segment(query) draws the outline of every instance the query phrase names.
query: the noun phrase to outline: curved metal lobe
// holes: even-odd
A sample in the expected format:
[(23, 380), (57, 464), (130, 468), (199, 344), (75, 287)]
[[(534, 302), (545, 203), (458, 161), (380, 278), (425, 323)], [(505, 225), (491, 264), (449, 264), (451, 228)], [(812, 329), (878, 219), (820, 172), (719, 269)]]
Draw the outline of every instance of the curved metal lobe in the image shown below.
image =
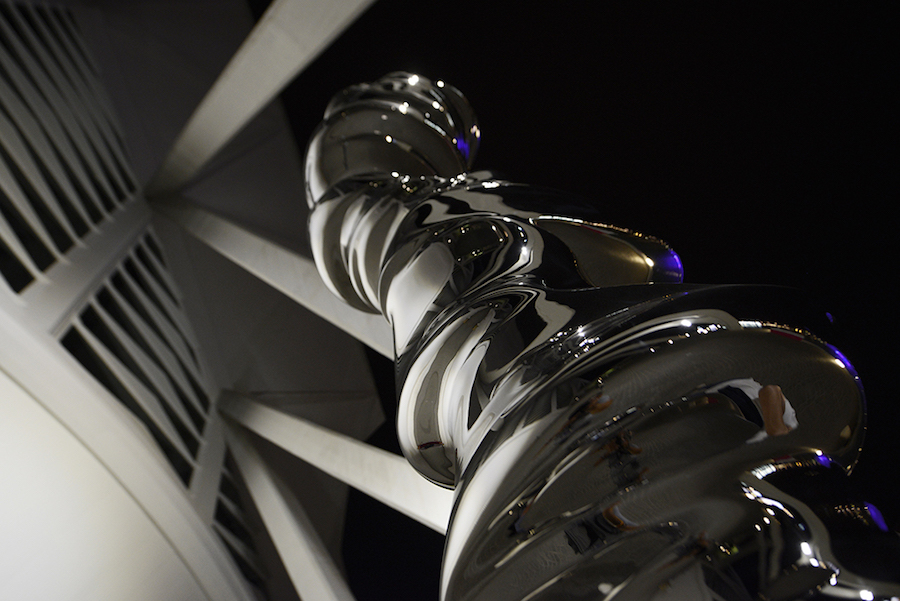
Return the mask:
[(485, 172), (469, 173), (480, 136), (474, 113), (457, 89), (413, 74), (394, 73), (374, 83), (352, 87), (333, 99), (307, 150), (307, 175), (312, 247), (321, 274), (333, 291), (355, 307), (384, 314), (393, 327), (399, 394), (398, 433), (405, 456), (423, 476), (457, 491), (444, 559), (441, 591), (443, 599), (723, 599), (890, 598), (900, 596), (897, 537), (887, 531), (876, 509), (845, 489), (844, 477), (857, 459), (864, 428), (864, 394), (852, 366), (836, 349), (812, 335), (824, 321), (791, 291), (761, 287), (685, 285), (678, 256), (660, 240), (602, 223), (595, 210), (561, 193), (502, 181)]

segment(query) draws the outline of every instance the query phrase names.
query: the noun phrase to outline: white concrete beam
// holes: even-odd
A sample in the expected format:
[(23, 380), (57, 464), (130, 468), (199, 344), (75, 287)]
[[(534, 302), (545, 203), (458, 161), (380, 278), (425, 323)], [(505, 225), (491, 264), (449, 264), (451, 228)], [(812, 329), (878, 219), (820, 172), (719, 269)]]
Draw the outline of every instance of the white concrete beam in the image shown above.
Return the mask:
[(220, 399), (219, 410), (245, 427), (306, 462), (398, 511), (445, 535), (453, 502), (453, 491), (432, 484), (415, 471), (404, 458), (297, 417), (280, 412), (233, 392), (224, 392)]
[(354, 309), (336, 297), (325, 285), (311, 260), (253, 233), (186, 200), (180, 199), (176, 202), (157, 201), (151, 206), (161, 214), (171, 219), (201, 241), (295, 301), (388, 358), (393, 359), (393, 341), (389, 323), (380, 315), (367, 313)]
[(352, 601), (354, 597), (347, 584), (315, 530), (305, 511), (287, 487), (262, 459), (240, 428), (226, 424), (228, 444), (255, 505), (280, 556), (283, 564), (299, 596), (305, 601)]
[(372, 0), (275, 0), (220, 75), (191, 117), (146, 189), (148, 196), (161, 195), (179, 190), (244, 126), (371, 4)]

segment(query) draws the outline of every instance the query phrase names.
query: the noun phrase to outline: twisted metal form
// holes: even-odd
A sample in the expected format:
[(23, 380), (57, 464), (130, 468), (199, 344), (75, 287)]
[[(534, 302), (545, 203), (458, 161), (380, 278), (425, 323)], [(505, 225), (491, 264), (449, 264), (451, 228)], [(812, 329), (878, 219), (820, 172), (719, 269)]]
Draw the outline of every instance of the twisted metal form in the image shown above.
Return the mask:
[(374, 83), (350, 87), (332, 100), (306, 154), (310, 231), (316, 263), (329, 288), (354, 307), (384, 314), (393, 327), (399, 397), (398, 434), (405, 456), (422, 475), (457, 492), (445, 550), (441, 588), (442, 599), (894, 599), (900, 597), (900, 545), (875, 508), (847, 488), (846, 475), (857, 459), (864, 431), (864, 397), (855, 371), (838, 350), (809, 333), (828, 324), (794, 292), (771, 287), (684, 285), (679, 257), (661, 241), (602, 223), (595, 210), (561, 193), (501, 181), (487, 172), (469, 173), (481, 133), (465, 97), (451, 86), (409, 73), (393, 73)]

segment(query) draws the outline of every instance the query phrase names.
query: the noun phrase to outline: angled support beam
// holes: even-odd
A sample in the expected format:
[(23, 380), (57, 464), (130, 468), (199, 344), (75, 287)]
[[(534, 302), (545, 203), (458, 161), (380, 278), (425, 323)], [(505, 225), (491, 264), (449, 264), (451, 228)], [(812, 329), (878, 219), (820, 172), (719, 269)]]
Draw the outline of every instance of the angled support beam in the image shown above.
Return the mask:
[(164, 160), (159, 170), (146, 187), (146, 193), (150, 197), (177, 191), (196, 175), (200, 168), (211, 158), (303, 69), (364, 11), (373, 0), (275, 0), (268, 9), (196, 109)]
[(402, 456), (388, 452), (294, 416), (280, 412), (233, 392), (224, 392), (219, 403), (220, 411), (240, 424), (292, 454), (351, 486), (429, 527), (441, 533), (446, 533), (453, 501), (453, 491), (432, 484), (417, 473)]
[(392, 334), (388, 323), (382, 316), (358, 311), (336, 298), (326, 287), (311, 260), (253, 233), (186, 200), (158, 201), (153, 203), (154, 209), (183, 227), (187, 232), (298, 303), (386, 357), (393, 359)]
[(332, 601), (353, 601), (354, 597), (302, 507), (284, 483), (264, 462), (241, 429), (226, 424), (228, 443), (246, 485), (297, 593), (303, 600)]

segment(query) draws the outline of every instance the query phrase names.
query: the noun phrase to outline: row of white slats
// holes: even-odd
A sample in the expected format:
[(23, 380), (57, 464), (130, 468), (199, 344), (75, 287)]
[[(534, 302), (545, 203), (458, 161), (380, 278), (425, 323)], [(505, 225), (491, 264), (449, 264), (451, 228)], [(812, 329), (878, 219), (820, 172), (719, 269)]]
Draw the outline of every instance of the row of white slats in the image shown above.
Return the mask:
[(103, 87), (96, 78), (91, 77), (90, 70), (81, 60), (78, 53), (71, 43), (71, 39), (61, 29), (58, 19), (52, 18), (53, 11), (46, 10), (42, 13), (48, 16), (47, 21), (41, 18), (37, 8), (32, 5), (22, 5), (22, 9), (31, 15), (31, 20), (59, 65), (62, 74), (71, 85), (79, 100), (80, 105), (84, 107), (84, 112), (91, 120), (97, 129), (103, 144), (113, 156), (111, 157), (124, 173), (119, 174), (119, 168), (114, 171), (125, 190), (133, 186), (134, 176), (128, 172), (128, 162), (120, 139), (115, 134), (110, 107), (101, 101), (101, 96), (95, 92)]
[(120, 269), (145, 300), (145, 307), (153, 316), (157, 324), (164, 333), (168, 342), (176, 349), (183, 361), (188, 362), (199, 368), (199, 363), (195, 360), (196, 354), (187, 349), (193, 349), (197, 347), (197, 340), (189, 340), (192, 331), (185, 315), (156, 281), (150, 273), (132, 252), (129, 256), (138, 271), (151, 290), (154, 298), (158, 300), (164, 311), (160, 311), (153, 299), (149, 298), (141, 287), (125, 269)]
[[(148, 326), (140, 316), (112, 285), (108, 285), (106, 288), (138, 332), (141, 337), (146, 341), (162, 364), (161, 368), (173, 378), (176, 383), (187, 395), (201, 414), (205, 414), (206, 410), (188, 380), (186, 375), (181, 366), (194, 365), (193, 361), (182, 360), (180, 365), (172, 349), (161, 340), (153, 329)], [(191, 375), (200, 387), (205, 379), (198, 373), (193, 371)]]
[[(75, 245), (86, 232), (82, 225), (71, 222), (62, 204), (68, 205), (89, 232), (97, 229), (90, 213), (106, 218), (113, 207), (108, 199), (125, 202), (129, 190), (134, 190), (133, 181), (124, 181), (129, 177), (120, 138), (116, 136), (109, 118), (109, 108), (89, 99), (93, 96), (85, 80), (66, 76), (60, 65), (83, 72), (87, 69), (83, 61), (62, 51), (62, 43), (72, 44), (71, 22), (47, 8), (41, 9), (47, 20), (38, 15), (34, 7), (1, 2), (0, 9), (0, 141), (4, 149), (0, 161), (0, 189), (23, 223), (47, 250), (52, 265), (71, 248), (66, 241), (54, 240), (48, 227), (58, 227)], [(39, 263), (5, 218), (0, 217), (0, 236), (14, 258), (33, 279), (42, 280), (48, 257), (42, 257)], [(41, 203), (49, 214), (43, 222), (32, 203)], [(106, 205), (95, 186), (100, 186), (107, 198)], [(84, 193), (79, 195), (72, 178)], [(123, 191), (117, 196), (113, 188)]]
[(199, 442), (203, 434), (195, 426), (166, 375), (144, 351), (138, 344), (133, 341), (126, 331), (121, 328), (118, 323), (103, 310), (99, 303), (94, 302), (90, 304), (100, 316), (104, 324), (121, 344), (156, 390), (169, 407), (178, 417), (184, 425)]
[(157, 399), (133, 373), (119, 361), (117, 357), (86, 327), (77, 321), (72, 325), (80, 335), (85, 339), (92, 349), (152, 420), (154, 424), (192, 467), (196, 467), (193, 461), (192, 455), (183, 442)]
[[(38, 248), (39, 257), (30, 253), (28, 243), (18, 237), (16, 228), (0, 215), (0, 236), (13, 257), (34, 280), (44, 281), (47, 265), (63, 259), (70, 247), (61, 234), (54, 240), (50, 227), (62, 232), (76, 244), (82, 244), (81, 236), (98, 230), (97, 222), (108, 218), (117, 205), (127, 201), (136, 187), (108, 99), (102, 91), (96, 67), (91, 62), (69, 14), (58, 8), (33, 6), (0, 0), (0, 143), (3, 151), (0, 157), (0, 189), (25, 228), (47, 249), (48, 256)], [(42, 217), (36, 209), (37, 202), (46, 212)]]
[[(106, 179), (105, 174), (77, 115), (60, 93), (36, 60), (24, 45), (10, 25), (5, 20), (0, 20), (0, 33), (9, 44), (12, 52), (21, 63), (27, 76), (20, 72), (19, 78), (11, 73), (14, 84), (29, 101), (39, 97), (46, 99), (46, 105), (51, 114), (55, 115), (63, 127), (65, 134), (72, 142), (78, 155), (86, 162), (91, 172), (110, 198), (115, 198), (115, 191)], [(25, 78), (33, 81), (34, 85), (24, 83)], [(43, 116), (39, 115), (39, 120), (44, 123)], [(54, 141), (59, 138), (53, 136)]]
[[(209, 418), (208, 411), (199, 397), (197, 389), (209, 399), (212, 395), (203, 367), (192, 350), (197, 345), (180, 304), (176, 304), (178, 290), (165, 266), (145, 242), (152, 233), (146, 233), (122, 258), (118, 265), (100, 285), (95, 294), (73, 319), (71, 324), (120, 383), (139, 404), (153, 423), (190, 465), (193, 472), (198, 468), (197, 455), (189, 449), (172, 420), (174, 416), (200, 447), (203, 443), (203, 430)], [(100, 317), (100, 325), (117, 341), (133, 363), (131, 367), (108, 348), (84, 321), (85, 307), (90, 307)], [(102, 292), (106, 292), (149, 349), (153, 357), (104, 306), (99, 297)], [(199, 429), (184, 404), (185, 400), (202, 420)], [(125, 295), (115, 283), (117, 277), (130, 294)], [(133, 266), (131, 271), (125, 267), (126, 261)]]
[(237, 537), (226, 527), (215, 521), (212, 526), (218, 535), (227, 541), (227, 545), (231, 548), (232, 551), (238, 553), (245, 562), (258, 574), (262, 574), (263, 570), (260, 566), (258, 558), (255, 552), (246, 545), (242, 540)]
[[(0, 115), (0, 137), (4, 147), (40, 198), (73, 241), (78, 238), (51, 190), (22, 140), (9, 121)], [(13, 178), (8, 166), (4, 164), (3, 183), (4, 191), (31, 228), (57, 257), (63, 255), (55, 247), (48, 233), (26, 199), (23, 191)]]
[[(208, 397), (212, 394), (208, 387), (202, 365), (195, 359), (196, 355), (188, 349), (197, 347), (197, 342), (193, 338), (192, 331), (187, 324), (187, 319), (183, 312), (172, 303), (165, 307), (166, 300), (160, 299), (170, 316), (180, 324), (178, 328), (160, 312), (141, 287), (126, 270), (120, 267), (117, 272), (125, 281), (155, 325), (157, 330), (163, 334), (163, 339), (141, 318), (127, 300), (123, 298), (113, 284), (107, 286), (121, 306), (126, 310), (141, 333), (163, 361), (167, 371), (194, 399), (202, 413), (206, 413), (201, 402), (194, 394), (193, 388), (187, 380), (187, 374), (183, 373), (184, 368)], [(151, 287), (156, 283), (145, 270), (141, 273)], [(161, 264), (157, 263), (158, 271), (168, 276), (168, 272)], [(140, 271), (144, 268), (135, 257), (131, 258)], [(155, 293), (158, 298), (164, 295), (157, 286)], [(170, 281), (170, 286), (175, 290), (174, 286)]]
[(67, 131), (72, 137), (81, 154), (90, 164), (111, 197), (116, 198), (121, 195), (116, 194), (109, 177), (123, 190), (127, 189), (126, 183), (118, 178), (111, 163), (111, 156), (103, 151), (99, 130), (91, 124), (90, 112), (79, 99), (72, 87), (53, 60), (48, 51), (36, 38), (31, 28), (16, 10), (12, 8), (13, 17), (18, 20), (19, 30), (25, 34), (34, 55), (7, 23), (3, 24), (4, 32), (10, 45), (27, 72), (32, 77), (40, 91), (67, 126)]
[[(109, 215), (106, 207), (94, 186), (94, 181), (102, 181), (102, 173), (97, 169), (92, 170), (87, 164), (87, 158), (79, 159), (80, 152), (76, 147), (70, 131), (71, 123), (64, 121), (51, 107), (14, 60), (0, 46), (0, 65), (9, 76), (11, 85), (19, 92), (11, 91), (3, 95), (4, 99), (18, 100), (33, 113), (35, 121), (25, 129), (33, 138), (41, 128), (45, 129), (47, 137), (53, 142), (82, 187), (90, 195), (92, 200), (104, 216)], [(29, 111), (22, 111), (22, 116)], [(110, 198), (112, 193), (106, 193)]]
[(112, 130), (124, 152), (124, 147), (122, 143), (117, 120), (111, 101), (105, 92), (105, 88), (99, 78), (100, 71), (91, 54), (87, 49), (80, 35), (70, 12), (65, 10), (44, 10), (52, 29), (57, 33), (57, 38), (67, 50), (68, 54), (90, 91), (90, 98), (100, 106), (104, 115), (109, 122)]
[[(11, 117), (13, 124), (28, 137), (28, 142), (36, 155), (36, 159), (42, 162), (89, 228), (96, 229), (95, 225), (68, 175), (44, 129), (37, 121), (32, 113), (13, 90), (0, 77), (0, 102)], [(76, 161), (66, 161), (71, 174), (78, 178), (81, 187), (89, 197), (87, 201), (92, 203), (97, 212), (103, 213), (103, 206), (93, 189), (87, 176)]]

